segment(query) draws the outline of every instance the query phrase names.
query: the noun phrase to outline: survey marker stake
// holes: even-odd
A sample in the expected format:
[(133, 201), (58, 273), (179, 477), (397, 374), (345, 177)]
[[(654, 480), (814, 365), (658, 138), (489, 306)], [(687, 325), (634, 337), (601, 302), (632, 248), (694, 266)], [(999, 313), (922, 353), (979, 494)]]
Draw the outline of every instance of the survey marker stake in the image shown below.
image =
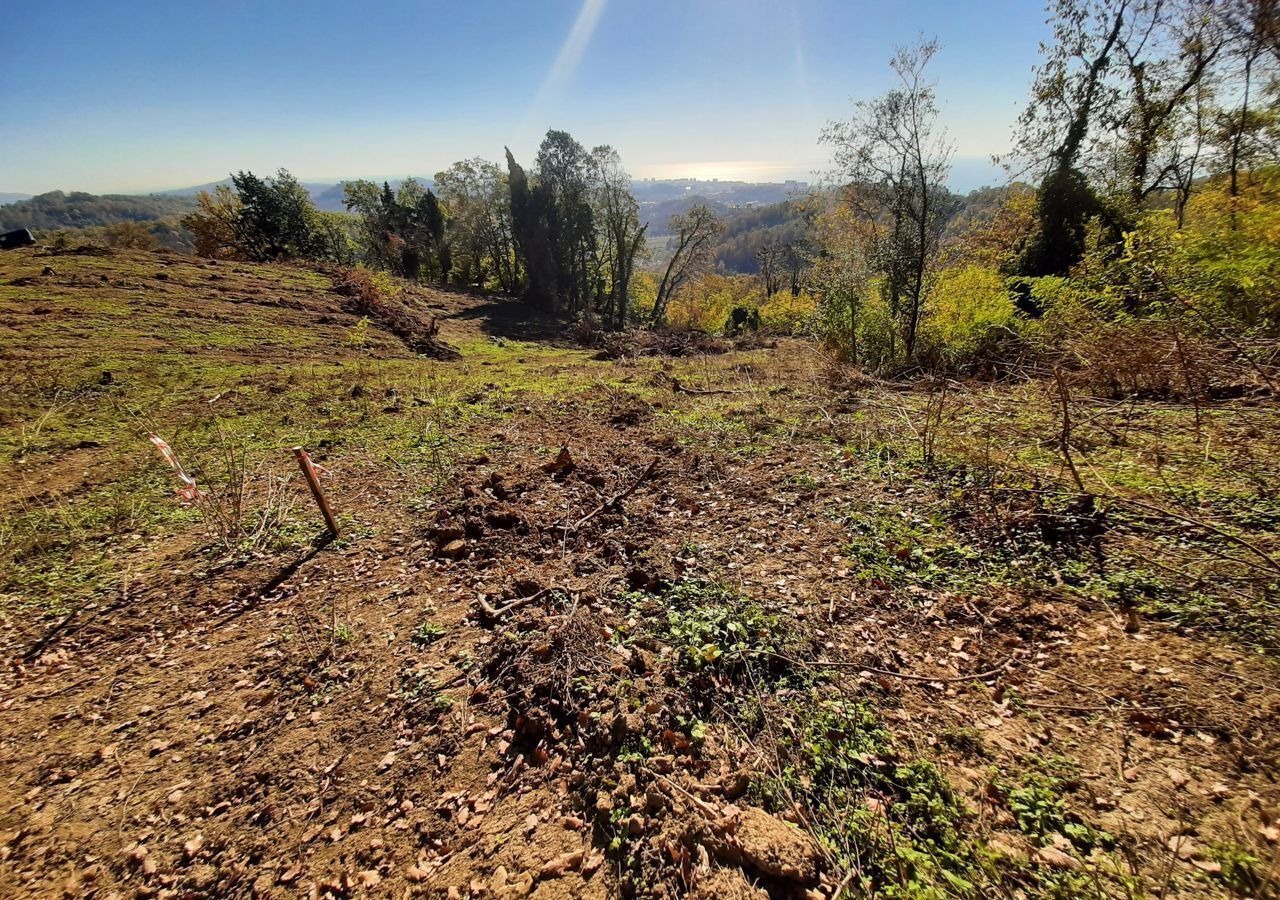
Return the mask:
[(328, 530), (335, 539), (339, 536), (339, 528), (329, 504), (321, 487), (315, 466), (302, 446), (294, 446), (292, 450), (297, 460), (302, 473), (323, 516)]

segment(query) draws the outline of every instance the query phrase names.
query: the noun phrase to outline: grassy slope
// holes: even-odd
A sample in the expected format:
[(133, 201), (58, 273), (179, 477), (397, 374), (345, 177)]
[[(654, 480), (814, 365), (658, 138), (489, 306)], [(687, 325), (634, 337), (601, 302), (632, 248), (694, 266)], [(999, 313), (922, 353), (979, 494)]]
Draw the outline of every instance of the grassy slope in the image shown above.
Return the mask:
[[(598, 895), (684, 884), (668, 845), (709, 803), (729, 808), (736, 790), (687, 798), (738, 767), (755, 773), (741, 799), (798, 819), (819, 840), (824, 892), (841, 882), (903, 893), (1166, 894), (1274, 891), (1275, 639), (1275, 408), (1228, 405), (1206, 412), (1079, 400), (1076, 452), (1091, 484), (1146, 506), (1108, 502), (1102, 537), (1063, 492), (1053, 393), (1039, 384), (902, 393), (851, 380), (802, 344), (684, 360), (597, 361), (585, 350), (499, 337), (486, 301), (414, 288), (409, 302), (444, 317), (442, 336), (464, 352), (456, 363), (413, 359), (394, 337), (344, 312), (325, 275), (301, 268), (202, 263), (166, 254), (40, 256), (26, 250), (0, 256), (0, 537), (3, 646), (18, 663), (3, 676), (0, 830), (9, 842), (0, 869), (16, 895), (123, 886), (229, 894), (502, 888), (501, 881)], [(228, 474), (245, 470), (244, 527), (215, 529), (172, 496), (176, 482), (144, 438), (160, 433), (225, 512)], [(343, 541), (315, 551), (316, 515), (292, 474), (290, 445), (313, 449), (344, 526)], [(498, 604), (541, 588), (560, 588), (577, 602), (523, 610), (496, 632), (474, 617), (478, 596)], [(541, 876), (544, 862), (584, 847), (608, 854), (609, 865)], [(641, 711), (641, 725), (620, 745), (600, 746), (598, 723)], [(564, 531), (629, 484), (657, 457), (656, 473), (620, 505)], [(567, 444), (578, 469), (560, 477), (542, 469)], [(459, 529), (464, 558), (443, 559), (435, 549)], [(674, 393), (666, 376), (723, 394)], [(1134, 606), (1142, 629), (1126, 633), (1122, 607)]]

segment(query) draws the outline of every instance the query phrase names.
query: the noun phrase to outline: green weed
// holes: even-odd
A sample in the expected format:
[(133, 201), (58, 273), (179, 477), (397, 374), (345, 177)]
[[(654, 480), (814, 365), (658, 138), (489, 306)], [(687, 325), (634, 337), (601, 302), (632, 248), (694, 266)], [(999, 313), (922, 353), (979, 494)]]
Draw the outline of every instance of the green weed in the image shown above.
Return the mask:
[(343, 645), (347, 645), (353, 643), (356, 639), (356, 633), (352, 626), (346, 623), (335, 623), (331, 630), (331, 638), (336, 644)]
[(1212, 845), (1209, 849), (1209, 858), (1221, 867), (1214, 877), (1236, 897), (1274, 897), (1280, 894), (1280, 886), (1273, 869), (1269, 869), (1260, 857), (1233, 841), (1224, 841)]
[(447, 629), (441, 624), (432, 622), (424, 622), (417, 627), (411, 637), (412, 643), (419, 647), (426, 647), (438, 640), (447, 633)]
[[(778, 672), (786, 668), (792, 641), (792, 630), (780, 617), (767, 611), (758, 603), (719, 583), (696, 580), (682, 580), (661, 595), (657, 608), (661, 617), (660, 636), (675, 647), (681, 667), (694, 672), (708, 671), (723, 675), (739, 674), (749, 662), (761, 673)], [(644, 594), (632, 594), (627, 597), (632, 603), (644, 603), (650, 599)]]
[(765, 801), (783, 807), (792, 797), (801, 801), (813, 816), (816, 835), (844, 871), (855, 869), (861, 874), (850, 886), (851, 895), (923, 898), (982, 895), (984, 888), (996, 884), (997, 874), (967, 826), (970, 816), (938, 768), (928, 760), (906, 760), (870, 705), (856, 700), (830, 699), (814, 704), (809, 711), (797, 710), (784, 721), (789, 755), (780, 778), (761, 787)]
[(1011, 783), (997, 781), (997, 787), (1004, 793), (1007, 806), (1021, 832), (1042, 844), (1050, 844), (1055, 835), (1064, 835), (1080, 850), (1086, 853), (1097, 847), (1110, 846), (1114, 840), (1110, 834), (1094, 828), (1067, 810), (1066, 797), (1078, 777), (1078, 770), (1073, 762), (1060, 758), (1037, 760), (1034, 768), (1024, 773), (1019, 781)]

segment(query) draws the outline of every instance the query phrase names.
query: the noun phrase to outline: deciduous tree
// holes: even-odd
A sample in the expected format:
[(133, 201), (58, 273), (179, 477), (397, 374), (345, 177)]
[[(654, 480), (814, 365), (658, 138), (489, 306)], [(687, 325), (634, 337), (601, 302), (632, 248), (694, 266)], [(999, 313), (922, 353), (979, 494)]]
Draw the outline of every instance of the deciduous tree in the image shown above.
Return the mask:
[(669, 303), (691, 277), (704, 270), (711, 260), (714, 240), (724, 228), (715, 213), (704, 204), (695, 204), (686, 213), (673, 216), (670, 221), (670, 230), (673, 234), (674, 251), (666, 267), (658, 288), (653, 309), (650, 318), (653, 324), (662, 324)]
[(607, 145), (594, 148), (591, 152), (591, 187), (593, 214), (599, 233), (596, 243), (598, 254), (597, 273), (601, 283), (607, 278), (609, 285), (602, 312), (606, 320), (617, 328), (623, 328), (627, 320), (630, 285), (635, 263), (644, 248), (644, 237), (647, 227), (639, 223), (639, 205), (630, 190), (630, 177), (623, 168), (619, 154)]
[(182, 218), (182, 225), (194, 234), (194, 248), (197, 255), (209, 258), (230, 258), (236, 254), (236, 225), (240, 212), (240, 201), (234, 190), (228, 185), (217, 185), (212, 192), (202, 191), (197, 194), (198, 209)]
[(499, 288), (510, 293), (518, 292), (519, 280), (511, 224), (511, 203), (506, 174), (495, 164), (479, 158), (458, 161), (435, 176), (435, 185), (447, 214), (448, 239), (453, 252), (454, 267), (463, 283), (484, 287), (492, 277)]
[(944, 185), (950, 170), (951, 145), (938, 124), (934, 86), (925, 79), (925, 69), (938, 50), (936, 41), (924, 41), (912, 47), (898, 49), (890, 64), (899, 84), (879, 98), (858, 104), (856, 117), (849, 122), (832, 122), (823, 133), (823, 141), (832, 145), (837, 172), (846, 185), (845, 200), (868, 222), (876, 225), (876, 263), (886, 303), (898, 327), (906, 361), (914, 358), (919, 327), (936, 271), (943, 229), (951, 211), (950, 196)]

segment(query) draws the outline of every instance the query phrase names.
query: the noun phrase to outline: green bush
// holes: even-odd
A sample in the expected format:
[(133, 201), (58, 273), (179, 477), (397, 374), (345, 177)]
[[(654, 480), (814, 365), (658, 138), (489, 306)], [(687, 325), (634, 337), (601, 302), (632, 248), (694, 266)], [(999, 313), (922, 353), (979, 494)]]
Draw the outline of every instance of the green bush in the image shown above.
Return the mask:
[(930, 297), (929, 314), (923, 323), (920, 337), (925, 356), (934, 358), (945, 368), (973, 369), (983, 367), (997, 356), (1003, 343), (1017, 336), (1016, 307), (1004, 278), (993, 268), (972, 265), (943, 271)]

